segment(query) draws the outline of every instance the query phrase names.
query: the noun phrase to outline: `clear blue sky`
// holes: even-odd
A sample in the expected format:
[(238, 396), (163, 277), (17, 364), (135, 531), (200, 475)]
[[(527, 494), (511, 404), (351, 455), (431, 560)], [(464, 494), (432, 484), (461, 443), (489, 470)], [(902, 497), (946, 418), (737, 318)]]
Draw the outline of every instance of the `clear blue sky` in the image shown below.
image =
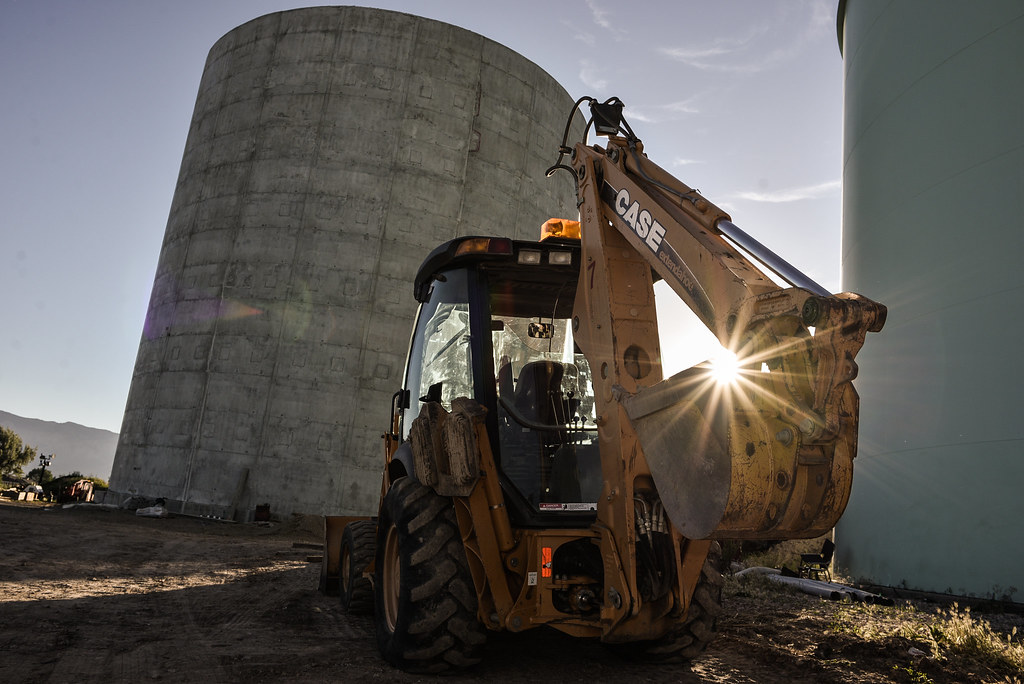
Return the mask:
[[(215, 41), (236, 26), (267, 13), (311, 4), (257, 0), (95, 0), (0, 0), (0, 369), (0, 409), (22, 416), (119, 430), (166, 221), (205, 58)], [(622, 3), (609, 0), (525, 0), (492, 4), (486, 0), (382, 1), (371, 4), (456, 24), (504, 44), (543, 67), (574, 96), (619, 97), (627, 104), (626, 114), (651, 158), (731, 212), (735, 222), (834, 292), (839, 289), (842, 62), (835, 35), (836, 2), (828, 0), (685, 0)]]

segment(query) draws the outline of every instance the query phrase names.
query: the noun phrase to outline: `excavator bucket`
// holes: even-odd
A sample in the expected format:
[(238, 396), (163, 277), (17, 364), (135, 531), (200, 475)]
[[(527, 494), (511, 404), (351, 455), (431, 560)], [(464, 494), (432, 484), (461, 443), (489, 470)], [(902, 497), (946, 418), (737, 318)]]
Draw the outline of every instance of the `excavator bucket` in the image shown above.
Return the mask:
[[(723, 387), (705, 368), (692, 368), (623, 400), (670, 519), (684, 536), (691, 538), (773, 539), (818, 537), (833, 527), (845, 508), (851, 488), (853, 450), (844, 438), (821, 444), (802, 444), (793, 425), (780, 419), (775, 411), (750, 401), (753, 387), (767, 384), (752, 378), (743, 379), (746, 391), (734, 386)], [(855, 413), (842, 428), (846, 438), (856, 439)], [(856, 394), (850, 385), (843, 400), (855, 407)]]
[(697, 366), (621, 399), (635, 431), (666, 510), (679, 531), (688, 538), (757, 539), (811, 538), (825, 533), (835, 525), (847, 505), (852, 483), (852, 462), (856, 453), (859, 400), (851, 382), (858, 372), (853, 359), (863, 342), (865, 332), (882, 328), (885, 308), (852, 294), (814, 300), (814, 318), (822, 327), (812, 335), (795, 316), (769, 317), (748, 329), (750, 342), (741, 352), (752, 361), (731, 380), (718, 376), (710, 366)]

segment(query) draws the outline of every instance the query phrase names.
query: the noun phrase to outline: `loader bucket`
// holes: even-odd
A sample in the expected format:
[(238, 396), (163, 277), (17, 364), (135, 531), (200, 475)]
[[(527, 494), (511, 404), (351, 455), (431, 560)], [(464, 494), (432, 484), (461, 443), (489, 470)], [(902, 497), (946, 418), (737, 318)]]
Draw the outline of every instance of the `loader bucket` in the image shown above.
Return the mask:
[(813, 443), (800, 431), (801, 417), (791, 410), (784, 379), (779, 374), (751, 373), (732, 385), (717, 384), (707, 367), (697, 366), (621, 400), (635, 430), (663, 504), (674, 525), (686, 538), (755, 539), (767, 540), (816, 537), (832, 528), (846, 507), (852, 481), (852, 460), (856, 447), (857, 395), (848, 382), (843, 393), (839, 434), (816, 435)]

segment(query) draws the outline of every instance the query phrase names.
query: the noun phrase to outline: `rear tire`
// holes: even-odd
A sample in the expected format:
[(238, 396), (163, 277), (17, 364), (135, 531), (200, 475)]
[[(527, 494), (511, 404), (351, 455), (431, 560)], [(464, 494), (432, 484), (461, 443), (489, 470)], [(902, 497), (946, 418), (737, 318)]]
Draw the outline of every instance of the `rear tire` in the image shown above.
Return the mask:
[(374, 595), (372, 583), (369, 579), (363, 576), (363, 572), (369, 567), (375, 556), (376, 538), (376, 524), (371, 521), (360, 520), (348, 524), (343, 533), (340, 549), (339, 574), (339, 591), (342, 607), (349, 613), (355, 615), (369, 615), (373, 612)]
[(616, 645), (619, 652), (630, 659), (656, 663), (683, 663), (695, 659), (716, 636), (717, 618), (722, 609), (722, 591), (725, 581), (719, 568), (721, 561), (721, 548), (718, 542), (713, 541), (693, 595), (687, 616), (663, 637), (654, 640)]
[(486, 636), (477, 619), (477, 599), (452, 502), (411, 478), (396, 480), (382, 502), (378, 528), (375, 582), (375, 616), (377, 640), (381, 655), (391, 664), (408, 672), (436, 673), (469, 667), (479, 662)]

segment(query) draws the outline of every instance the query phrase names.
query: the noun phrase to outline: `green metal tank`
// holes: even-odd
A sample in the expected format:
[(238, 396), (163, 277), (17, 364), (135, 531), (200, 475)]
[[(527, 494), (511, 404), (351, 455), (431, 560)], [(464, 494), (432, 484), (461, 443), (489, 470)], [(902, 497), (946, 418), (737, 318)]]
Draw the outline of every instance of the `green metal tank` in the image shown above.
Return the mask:
[(1024, 602), (1024, 423), (1020, 391), (1024, 378), (1024, 313), (1019, 260), (1024, 252), (1024, 84), (1024, 5), (1017, 0), (975, 2), (916, 0), (885, 2), (850, 0), (839, 3), (838, 30), (844, 65), (844, 98), (842, 279), (844, 290), (861, 292), (889, 306), (887, 328), (859, 355), (862, 419), (852, 498), (836, 532), (838, 566), (853, 577), (886, 586)]

